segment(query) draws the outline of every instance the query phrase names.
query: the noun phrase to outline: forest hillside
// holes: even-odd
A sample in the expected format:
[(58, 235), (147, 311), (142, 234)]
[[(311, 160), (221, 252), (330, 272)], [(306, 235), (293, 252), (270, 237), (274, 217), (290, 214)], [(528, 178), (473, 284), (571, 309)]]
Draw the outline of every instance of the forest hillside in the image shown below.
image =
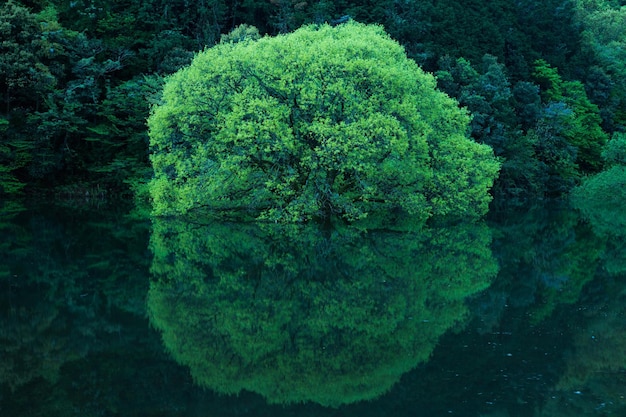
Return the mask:
[(611, 0), (425, 1), (392, 0), (362, 1), (238, 0), (190, 0), (9, 0), (0, 7), (0, 195), (54, 193), (58, 195), (93, 194), (130, 195), (141, 189), (152, 176), (146, 122), (152, 104), (158, 103), (164, 78), (190, 63), (196, 53), (231, 38), (235, 28), (271, 35), (292, 32), (306, 24), (338, 24), (349, 18), (362, 23), (377, 23), (406, 49), (408, 56), (437, 78), (437, 87), (454, 98), (471, 113), (470, 135), (475, 141), (491, 146), (503, 166), (492, 190), (495, 204), (565, 195), (586, 176), (603, 171), (606, 161), (602, 156), (608, 142), (626, 130), (626, 1)]

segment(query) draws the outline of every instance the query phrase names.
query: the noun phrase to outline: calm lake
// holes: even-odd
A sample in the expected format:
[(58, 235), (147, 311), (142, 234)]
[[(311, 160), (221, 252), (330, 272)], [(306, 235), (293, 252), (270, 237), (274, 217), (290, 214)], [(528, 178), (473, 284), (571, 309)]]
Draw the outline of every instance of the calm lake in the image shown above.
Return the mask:
[(289, 416), (380, 417), (414, 416), (527, 417), (626, 416), (626, 230), (615, 230), (598, 220), (587, 221), (565, 203), (492, 212), (485, 222), (430, 225), (419, 229), (408, 224), (393, 230), (363, 232), (352, 228), (166, 220), (143, 220), (114, 204), (79, 208), (53, 204), (22, 207), (8, 201), (0, 204), (0, 416), (41, 416)]

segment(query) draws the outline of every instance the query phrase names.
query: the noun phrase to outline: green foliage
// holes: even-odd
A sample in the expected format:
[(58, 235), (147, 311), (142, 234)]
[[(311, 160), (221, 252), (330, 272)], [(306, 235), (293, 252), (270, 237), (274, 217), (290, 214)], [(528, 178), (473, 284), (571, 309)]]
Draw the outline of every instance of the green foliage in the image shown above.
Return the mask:
[(610, 141), (606, 145), (602, 152), (602, 156), (605, 161), (607, 165), (611, 166), (616, 165), (621, 165), (626, 166), (626, 133), (615, 133)]
[(563, 81), (556, 68), (552, 68), (545, 60), (538, 60), (535, 64), (534, 76), (542, 88), (542, 95), (546, 103), (565, 103), (570, 113), (562, 112), (559, 122), (559, 133), (572, 145), (577, 149), (577, 163), (583, 172), (587, 173), (600, 171), (602, 166), (601, 151), (607, 140), (607, 135), (601, 128), (601, 119), (598, 107), (590, 101), (582, 83), (578, 81)]
[(492, 55), (505, 64), (514, 81), (528, 79), (533, 61), (541, 57), (556, 65), (568, 64), (571, 52), (577, 48), (581, 32), (573, 20), (574, 13), (571, 1), (552, 0), (511, 2), (505, 1), (441, 0), (436, 2), (413, 1), (395, 1), (385, 5), (386, 11), (373, 21), (383, 23), (393, 37), (406, 47), (410, 55), (430, 71), (438, 71), (437, 61), (448, 54), (454, 58), (464, 57), (476, 65), (486, 53)]
[(8, 140), (11, 131), (9, 121), (0, 117), (0, 131), (3, 139), (0, 139), (0, 196), (10, 194), (16, 194), (25, 186), (15, 175), (15, 171), (28, 164), (29, 159), (30, 143), (22, 140)]
[(87, 169), (98, 174), (105, 174), (105, 179), (99, 184), (118, 189), (120, 184), (127, 183), (147, 182), (151, 174), (148, 158), (148, 138), (147, 133), (144, 129), (146, 119), (149, 113), (149, 100), (162, 88), (161, 79), (156, 77), (144, 77), (135, 78), (107, 91), (106, 97), (102, 102), (100, 116), (105, 118), (102, 124), (88, 128), (90, 135), (84, 139), (93, 141), (94, 152), (97, 156)]
[(557, 102), (563, 100), (563, 81), (556, 68), (552, 68), (545, 60), (541, 59), (536, 61), (533, 73), (533, 76), (540, 86), (542, 90), (542, 96), (545, 102)]
[[(495, 198), (502, 203), (519, 203), (527, 199), (561, 194), (570, 190), (578, 176), (578, 167), (575, 162), (577, 150), (561, 136), (563, 122), (570, 114), (555, 105), (543, 109), (538, 85), (527, 82), (519, 82), (512, 88), (505, 68), (492, 55), (484, 55), (480, 72), (465, 58), (453, 60), (449, 57), (441, 58), (439, 66), (444, 69), (437, 72), (438, 82), (442, 89), (459, 100), (460, 104), (467, 107), (472, 116), (471, 135), (477, 141), (491, 146), (502, 162), (501, 172), (493, 187)], [(555, 70), (547, 75), (558, 75)]]
[(623, 208), (626, 203), (626, 135), (617, 132), (608, 143), (603, 152), (607, 167), (604, 171), (585, 178), (580, 186), (573, 190), (571, 194), (571, 200), (574, 206), (580, 210), (597, 235), (606, 241), (607, 247), (604, 256), (604, 268), (611, 274), (622, 275), (626, 270), (626, 216)]
[[(57, 185), (60, 178), (87, 183), (91, 180), (88, 170), (97, 170), (102, 163), (99, 158), (112, 158), (101, 137), (107, 128), (101, 123), (102, 98), (111, 75), (122, 68), (128, 55), (120, 50), (112, 57), (109, 51), (103, 51), (101, 42), (87, 38), (84, 34), (68, 30), (59, 23), (57, 10), (49, 5), (36, 14), (14, 2), (9, 2), (0, 9), (0, 20), (4, 19), (4, 33), (12, 39), (3, 43), (7, 65), (0, 64), (0, 85), (6, 84), (4, 99), (6, 116), (9, 124), (0, 146), (0, 158), (3, 163), (0, 186), (5, 193), (17, 193), (25, 184), (42, 187)], [(146, 139), (140, 149), (134, 148), (133, 161), (146, 159)], [(146, 116), (147, 106), (143, 100), (144, 113), (141, 122), (135, 124), (131, 130), (137, 132), (144, 129), (143, 120)], [(102, 181), (103, 187), (118, 179), (117, 185), (123, 181), (113, 176), (109, 182)], [(136, 163), (133, 172), (142, 166)], [(117, 157), (123, 160), (124, 156), (118, 153)], [(43, 84), (43, 75), (48, 81)]]
[(29, 102), (41, 100), (41, 95), (50, 90), (55, 83), (54, 78), (43, 61), (45, 54), (45, 44), (40, 37), (40, 29), (36, 16), (26, 8), (13, 1), (9, 0), (0, 7), (0, 96), (2, 100), (2, 106), (0, 111), (7, 113), (14, 107), (23, 105)]
[(573, 191), (572, 196), (575, 205), (581, 209), (585, 215), (600, 233), (612, 235), (616, 234), (621, 235), (626, 228), (626, 218), (623, 214), (623, 207), (626, 200), (626, 165), (615, 165), (604, 171), (590, 177), (584, 180), (580, 187)]
[(626, 135), (617, 132), (608, 143), (603, 152), (603, 156), (607, 162), (608, 168), (600, 173), (585, 178), (581, 185), (572, 192), (571, 198), (574, 204), (590, 222), (599, 235), (617, 236), (623, 239), (625, 235), (626, 225), (626, 217), (623, 213), (623, 207), (626, 200)]
[(385, 35), (380, 27), (349, 23), (333, 28), (327, 25), (305, 27), (289, 35), (235, 43), (224, 43), (200, 53), (191, 65), (166, 80), (161, 104), (154, 108), (149, 124), (155, 178), (150, 185), (156, 215), (180, 214), (196, 210), (243, 213), (270, 220), (300, 221), (337, 215), (351, 221), (363, 218), (370, 212), (399, 210), (423, 220), (432, 215), (474, 216), (484, 214), (490, 199), (488, 192), (499, 167), (489, 148), (466, 138), (467, 115), (449, 98), (435, 89), (434, 79), (420, 70), (415, 63), (407, 59), (403, 49)]
[(310, 401), (332, 407), (376, 397), (388, 390), (403, 374), (428, 358), (442, 334), (466, 317), (465, 299), (487, 287), (498, 267), (489, 249), (490, 233), (485, 224), (442, 225), (436, 228), (362, 233), (351, 228), (325, 229), (316, 225), (220, 223), (202, 224), (181, 218), (171, 219), (156, 218), (153, 223), (151, 246), (154, 256), (151, 270), (154, 276), (148, 296), (148, 307), (151, 323), (162, 332), (163, 342), (176, 361), (188, 367), (196, 383), (222, 393), (235, 394), (244, 389), (259, 393), (271, 403), (289, 404)]
[(241, 42), (247, 40), (256, 40), (260, 38), (259, 32), (257, 28), (246, 24), (242, 24), (234, 29), (229, 33), (222, 36), (220, 41), (223, 43), (234, 43)]
[[(583, 29), (581, 51), (594, 66), (586, 81), (589, 90), (594, 96), (594, 102), (602, 107), (604, 123), (613, 130), (625, 130), (626, 122), (626, 35), (624, 29), (626, 22), (626, 7), (618, 2), (596, 1), (579, 1), (576, 10), (579, 22)], [(602, 74), (603, 82), (601, 86), (597, 85), (597, 77), (598, 73)], [(595, 93), (600, 89), (600, 94)]]
[[(134, 114), (124, 130), (112, 125), (109, 116), (120, 108), (115, 95), (129, 83), (150, 74), (168, 75), (189, 64), (196, 53), (236, 34), (238, 38), (265, 34), (288, 33), (306, 24), (340, 24), (344, 15), (360, 22), (379, 24), (406, 49), (408, 55), (429, 71), (452, 74), (454, 88), (443, 87), (444, 76), (439, 76), (440, 86), (472, 111), (471, 134), (479, 142), (492, 146), (503, 165), (501, 177), (492, 192), (497, 200), (530, 198), (563, 193), (573, 182), (546, 173), (553, 168), (535, 148), (545, 129), (535, 127), (539, 118), (531, 83), (535, 59), (545, 59), (544, 75), (564, 84), (579, 82), (561, 90), (561, 100), (574, 114), (559, 127), (550, 126), (550, 139), (561, 138), (575, 148), (577, 170), (586, 173), (599, 172), (603, 137), (597, 120), (608, 134), (624, 130), (626, 123), (626, 70), (624, 66), (624, 6), (617, 1), (558, 0), (505, 2), (442, 0), (435, 3), (382, 0), (359, 2), (350, 0), (305, 2), (297, 0), (241, 1), (208, 0), (189, 6), (188, 0), (121, 0), (29, 1), (9, 0), (0, 5), (0, 117), (11, 122), (3, 138), (1, 183), (5, 192), (33, 191), (44, 192), (67, 184), (102, 185), (117, 193), (126, 193), (129, 184), (143, 181), (145, 150), (136, 146), (145, 135), (145, 126), (134, 121), (145, 114), (145, 101), (129, 100), (124, 111)], [(443, 62), (455, 62), (463, 56), (466, 73), (451, 71)], [(544, 105), (551, 105), (548, 90), (544, 84)], [(129, 146), (124, 146), (122, 132), (130, 134)], [(115, 138), (109, 138), (105, 131), (113, 132)], [(559, 73), (549, 71), (558, 67)]]
[(39, 23), (36, 16), (20, 4), (11, 0), (0, 6), (0, 194), (17, 194), (25, 185), (20, 176), (20, 172), (28, 167), (32, 161), (32, 152), (36, 147), (31, 138), (22, 132), (26, 110), (36, 108), (42, 104), (43, 98), (54, 86), (55, 80), (49, 69), (45, 64), (45, 43), (40, 36)]

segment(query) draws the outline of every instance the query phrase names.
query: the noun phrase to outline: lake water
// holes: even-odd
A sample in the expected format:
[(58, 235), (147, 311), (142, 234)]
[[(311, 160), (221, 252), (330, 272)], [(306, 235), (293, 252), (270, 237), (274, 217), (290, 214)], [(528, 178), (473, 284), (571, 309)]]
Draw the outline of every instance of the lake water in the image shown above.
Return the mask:
[(523, 417), (625, 416), (626, 408), (626, 232), (595, 221), (588, 222), (565, 204), (493, 212), (483, 223), (434, 225), (418, 229), (406, 224), (396, 230), (365, 232), (345, 227), (330, 228), (167, 220), (145, 221), (112, 204), (78, 208), (52, 204), (24, 208), (5, 202), (0, 215), (0, 416), (342, 416), (458, 416)]

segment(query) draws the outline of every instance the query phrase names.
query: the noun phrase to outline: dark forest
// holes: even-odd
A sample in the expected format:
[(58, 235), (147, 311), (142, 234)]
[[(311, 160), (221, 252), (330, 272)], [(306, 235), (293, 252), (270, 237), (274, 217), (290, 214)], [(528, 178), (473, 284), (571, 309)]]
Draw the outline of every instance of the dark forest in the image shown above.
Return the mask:
[(289, 33), (306, 24), (340, 23), (347, 16), (358, 22), (379, 24), (406, 49), (408, 56), (437, 78), (438, 88), (454, 98), (471, 113), (470, 135), (475, 141), (491, 146), (503, 166), (492, 191), (495, 204), (565, 196), (588, 175), (600, 173), (610, 166), (607, 149), (624, 149), (626, 120), (626, 2), (611, 0), (426, 1), (388, 0), (371, 1), (225, 0), (53, 0), (7, 1), (0, 8), (0, 196), (39, 195), (74, 196), (78, 195), (141, 196), (152, 174), (146, 120), (153, 104), (158, 103), (164, 78), (190, 63), (197, 52), (213, 47), (242, 23), (256, 28), (262, 36)]

